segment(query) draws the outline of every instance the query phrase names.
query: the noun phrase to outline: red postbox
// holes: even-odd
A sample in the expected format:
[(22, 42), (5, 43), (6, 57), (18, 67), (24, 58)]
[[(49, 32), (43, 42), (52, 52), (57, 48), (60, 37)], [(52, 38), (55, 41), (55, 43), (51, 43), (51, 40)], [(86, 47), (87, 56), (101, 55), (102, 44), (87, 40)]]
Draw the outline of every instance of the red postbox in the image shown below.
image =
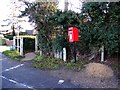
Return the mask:
[(79, 40), (78, 28), (74, 27), (70, 27), (68, 30), (68, 34), (69, 42), (78, 42)]

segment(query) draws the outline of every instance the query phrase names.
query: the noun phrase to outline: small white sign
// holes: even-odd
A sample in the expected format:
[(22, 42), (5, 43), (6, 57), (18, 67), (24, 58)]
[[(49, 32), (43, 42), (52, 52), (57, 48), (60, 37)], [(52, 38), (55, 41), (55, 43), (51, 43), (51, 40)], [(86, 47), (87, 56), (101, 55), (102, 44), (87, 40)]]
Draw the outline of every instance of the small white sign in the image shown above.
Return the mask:
[(60, 84), (64, 83), (64, 80), (60, 80), (59, 79), (58, 84)]

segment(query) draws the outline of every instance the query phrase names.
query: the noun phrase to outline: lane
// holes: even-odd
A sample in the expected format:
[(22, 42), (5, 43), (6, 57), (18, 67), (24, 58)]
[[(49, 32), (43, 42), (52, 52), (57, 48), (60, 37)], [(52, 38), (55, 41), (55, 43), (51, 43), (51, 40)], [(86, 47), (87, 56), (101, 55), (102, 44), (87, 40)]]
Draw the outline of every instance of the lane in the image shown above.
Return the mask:
[(0, 53), (1, 55), (0, 56), (2, 57), (0, 57), (2, 64), (2, 71), (6, 71), (5, 70), (10, 68), (13, 67), (17, 66), (17, 65), (21, 64), (21, 63), (14, 61), (8, 58), (4, 55)]
[(60, 84), (59, 81), (61, 79), (51, 76), (50, 74), (38, 69), (30, 67), (31, 66), (27, 64), (30, 64), (26, 62), (22, 63), (14, 61), (10, 59), (3, 55), (2, 56), (3, 60), (2, 61), (2, 76), (0, 76), (0, 79), (1, 77), (3, 81), (2, 84), (2, 88), (28, 88), (32, 89), (39, 88), (80, 88), (76, 86), (67, 81), (64, 82)]
[[(1, 53), (0, 54), (0, 65), (1, 63), (0, 68), (1, 66), (0, 70), (1, 68), (0, 73), (0, 79), (2, 80), (1, 83), (1, 87), (3, 88), (7, 87), (6, 88), (8, 87), (13, 88), (26, 88), (22, 86), (18, 86), (20, 85), (14, 83), (10, 81), (6, 78), (3, 76), (2, 77), (3, 72), (5, 72), (9, 71), (18, 67), (18, 64), (20, 63), (16, 62), (12, 62), (12, 60), (11, 60)], [(16, 64), (17, 66), (17, 67), (15, 66)]]
[[(33, 87), (31, 87), (27, 85), (14, 81), (16, 80), (9, 79), (3, 76), (0, 76), (3, 80), (2, 79), (3, 87), (1, 88), (30, 88), (28, 89), (34, 90)], [(5, 85), (5, 86), (4, 87), (4, 85)]]
[(3, 71), (2, 72), (2, 73), (5, 72), (18, 68), (24, 65), (25, 64), (19, 64), (19, 65), (12, 67), (8, 69), (6, 69)]

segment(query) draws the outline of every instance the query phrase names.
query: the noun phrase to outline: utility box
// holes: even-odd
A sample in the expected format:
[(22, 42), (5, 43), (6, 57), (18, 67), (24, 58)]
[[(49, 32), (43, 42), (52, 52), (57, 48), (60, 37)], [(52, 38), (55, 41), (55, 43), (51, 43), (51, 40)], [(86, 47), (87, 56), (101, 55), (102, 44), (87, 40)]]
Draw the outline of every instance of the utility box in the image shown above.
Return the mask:
[(74, 27), (70, 27), (68, 30), (68, 36), (69, 42), (78, 42), (79, 40), (78, 28)]

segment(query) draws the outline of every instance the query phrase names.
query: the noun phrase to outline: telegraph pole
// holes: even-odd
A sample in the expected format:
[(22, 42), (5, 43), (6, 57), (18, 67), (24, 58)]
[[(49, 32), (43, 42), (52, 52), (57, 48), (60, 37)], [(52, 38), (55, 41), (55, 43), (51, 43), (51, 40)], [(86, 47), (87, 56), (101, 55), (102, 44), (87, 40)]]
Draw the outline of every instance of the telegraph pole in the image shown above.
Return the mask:
[[(13, 32), (16, 32), (16, 30), (18, 30), (17, 33), (17, 36), (19, 36), (20, 31), (20, 27), (19, 23), (24, 22), (26, 22), (26, 20), (18, 18), (18, 16), (16, 12), (19, 11), (19, 10), (22, 5), (19, 1), (20, 0), (12, 0), (11, 2), (10, 0), (10, 5), (11, 13), (10, 17), (12, 20), (11, 24), (12, 22), (12, 28)], [(17, 46), (20, 46), (20, 38), (17, 38)], [(21, 47), (17, 47), (17, 51), (19, 51), (19, 48)], [(18, 25), (19, 25), (19, 26), (18, 27)], [(17, 28), (18, 29), (16, 29), (16, 28)]]
[(68, 9), (68, 5), (69, 6), (68, 0), (64, 0), (65, 5), (64, 10), (65, 11), (69, 10)]

